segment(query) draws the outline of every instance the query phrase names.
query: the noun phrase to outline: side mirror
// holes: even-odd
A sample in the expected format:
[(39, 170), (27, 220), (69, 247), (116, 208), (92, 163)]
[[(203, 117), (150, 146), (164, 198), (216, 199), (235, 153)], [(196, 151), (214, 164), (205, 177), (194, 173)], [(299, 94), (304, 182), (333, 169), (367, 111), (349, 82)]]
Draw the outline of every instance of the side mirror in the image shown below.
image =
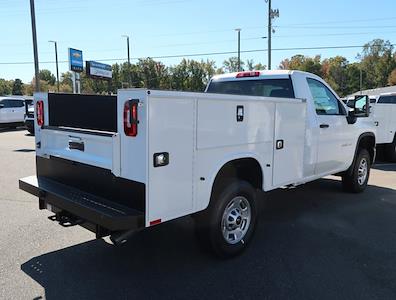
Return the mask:
[(357, 116), (356, 118), (354, 110), (350, 110), (348, 113), (347, 118), (346, 116), (348, 124), (355, 124), (357, 120)]
[(368, 96), (366, 95), (360, 95), (355, 97), (353, 109), (354, 115), (356, 117), (368, 117), (370, 113), (370, 100)]
[(0, 109), (4, 108), (4, 104), (0, 103)]

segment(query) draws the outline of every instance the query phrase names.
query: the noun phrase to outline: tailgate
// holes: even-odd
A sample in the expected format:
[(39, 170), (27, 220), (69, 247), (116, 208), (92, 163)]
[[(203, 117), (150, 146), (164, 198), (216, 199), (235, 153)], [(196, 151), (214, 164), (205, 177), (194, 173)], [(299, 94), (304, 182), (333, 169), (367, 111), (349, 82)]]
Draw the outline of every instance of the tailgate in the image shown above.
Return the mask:
[(71, 128), (46, 126), (41, 130), (40, 139), (40, 147), (37, 151), (37, 155), (48, 158), (52, 156), (82, 163), (106, 169), (111, 170), (114, 175), (119, 175), (120, 171), (120, 146), (119, 135), (116, 133), (92, 132), (93, 131), (76, 130)]

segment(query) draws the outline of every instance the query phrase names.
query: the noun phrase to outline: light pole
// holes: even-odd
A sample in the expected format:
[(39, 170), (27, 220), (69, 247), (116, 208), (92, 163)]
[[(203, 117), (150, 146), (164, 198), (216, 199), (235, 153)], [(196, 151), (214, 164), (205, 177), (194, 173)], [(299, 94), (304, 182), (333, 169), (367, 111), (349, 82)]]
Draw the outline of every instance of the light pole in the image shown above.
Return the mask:
[(32, 29), (33, 47), (34, 55), (35, 75), (35, 92), (39, 92), (40, 90), (39, 68), (38, 54), (37, 41), (36, 26), (35, 15), (35, 11), (34, 0), (30, 0), (31, 19)]
[(272, 35), (273, 31), (272, 26), (272, 19), (279, 17), (279, 9), (272, 9), (271, 2), (271, 0), (266, 0), (264, 1), (268, 2), (268, 70), (271, 70), (271, 61)]
[(59, 85), (59, 77), (58, 60), (58, 56), (57, 45), (57, 41), (53, 41), (51, 40), (47, 42), (54, 43), (55, 51), (56, 66), (57, 82), (57, 92), (59, 93), (60, 90)]
[(241, 61), (240, 56), (241, 52), (240, 45), (240, 34), (241, 30), (242, 29), (238, 28), (234, 30), (238, 33), (238, 71), (241, 71)]
[(127, 49), (128, 65), (128, 75), (129, 83), (129, 87), (131, 87), (131, 77), (130, 70), (131, 72), (130, 67), (131, 67), (130, 60), (130, 51), (129, 36), (127, 35), (122, 35), (122, 37), (125, 37), (127, 42)]

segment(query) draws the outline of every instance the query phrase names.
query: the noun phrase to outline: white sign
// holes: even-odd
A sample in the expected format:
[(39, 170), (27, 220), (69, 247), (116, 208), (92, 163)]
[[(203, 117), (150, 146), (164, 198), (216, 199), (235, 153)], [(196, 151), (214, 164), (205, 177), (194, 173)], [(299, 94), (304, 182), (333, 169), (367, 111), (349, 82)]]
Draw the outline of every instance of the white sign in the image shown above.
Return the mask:
[(88, 61), (87, 64), (87, 73), (89, 76), (98, 77), (109, 79), (112, 79), (112, 69), (111, 65), (104, 64), (93, 61)]

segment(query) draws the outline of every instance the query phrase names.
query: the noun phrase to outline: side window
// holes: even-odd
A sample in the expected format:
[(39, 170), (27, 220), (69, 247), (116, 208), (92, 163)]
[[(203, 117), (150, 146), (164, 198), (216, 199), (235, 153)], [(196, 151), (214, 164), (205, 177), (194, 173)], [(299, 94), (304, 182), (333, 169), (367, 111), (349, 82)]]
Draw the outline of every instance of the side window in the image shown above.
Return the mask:
[(378, 101), (378, 103), (389, 104), (396, 104), (396, 96), (381, 96)]
[(4, 101), (3, 99), (1, 103), (4, 105), (4, 108), (11, 108), (12, 107), (11, 104), (12, 104), (10, 100), (4, 99)]
[(345, 113), (340, 104), (338, 100), (334, 95), (325, 85), (320, 82), (316, 80), (311, 78), (307, 78), (308, 85), (313, 98), (317, 115), (344, 115)]
[(0, 102), (4, 105), (4, 108), (17, 108), (25, 106), (23, 100), (15, 100), (5, 99)]

